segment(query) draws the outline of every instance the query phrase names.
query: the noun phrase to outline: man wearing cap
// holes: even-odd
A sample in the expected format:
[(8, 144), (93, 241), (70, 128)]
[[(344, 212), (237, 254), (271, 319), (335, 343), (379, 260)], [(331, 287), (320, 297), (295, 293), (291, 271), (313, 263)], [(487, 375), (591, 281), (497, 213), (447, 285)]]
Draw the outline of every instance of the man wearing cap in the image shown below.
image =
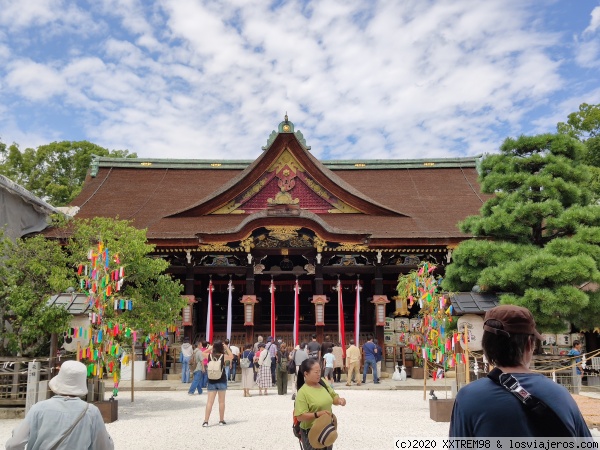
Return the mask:
[(101, 413), (96, 406), (87, 403), (78, 398), (87, 394), (87, 370), (85, 365), (76, 361), (66, 361), (62, 364), (58, 375), (50, 380), (49, 387), (56, 395), (50, 399), (36, 403), (29, 411), (23, 421), (14, 430), (12, 436), (5, 445), (7, 450), (30, 448), (77, 449), (110, 450), (114, 449), (114, 444), (106, 429)]
[[(449, 430), (450, 437), (548, 437), (568, 435), (574, 437), (591, 437), (590, 432), (573, 398), (565, 388), (549, 379), (542, 374), (532, 372), (529, 368), (533, 355), (536, 339), (541, 339), (530, 311), (526, 308), (510, 305), (502, 305), (487, 311), (484, 321), (484, 332), (482, 340), (483, 351), (487, 360), (499, 370), (492, 371), (488, 377), (477, 380), (460, 389), (456, 397)], [(545, 403), (552, 411), (546, 410), (544, 416), (547, 420), (541, 421), (534, 417), (523, 401), (530, 394)], [(558, 424), (564, 424), (564, 433), (560, 434), (559, 426), (552, 427), (547, 424), (552, 422), (550, 416), (554, 416)]]

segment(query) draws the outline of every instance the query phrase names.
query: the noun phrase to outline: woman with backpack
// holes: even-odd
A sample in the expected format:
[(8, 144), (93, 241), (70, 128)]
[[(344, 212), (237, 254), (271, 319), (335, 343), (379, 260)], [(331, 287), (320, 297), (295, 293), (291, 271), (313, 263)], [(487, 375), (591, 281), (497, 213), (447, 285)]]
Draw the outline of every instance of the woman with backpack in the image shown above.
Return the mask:
[(276, 377), (276, 382), (278, 391), (278, 395), (287, 395), (288, 376), (288, 372), (289, 352), (287, 349), (286, 343), (282, 342), (279, 347), (276, 354), (276, 362), (277, 366)]
[(252, 350), (253, 344), (246, 344), (242, 353), (240, 356), (240, 364), (242, 375), (242, 386), (244, 393), (244, 397), (251, 397), (250, 390), (254, 385), (254, 370), (253, 365), (254, 357), (254, 353)]
[(204, 357), (208, 359), (207, 371), (208, 379), (207, 387), (208, 395), (205, 412), (205, 418), (202, 427), (208, 427), (208, 423), (214, 402), (218, 392), (219, 414), (219, 425), (227, 425), (224, 420), (225, 406), (225, 396), (227, 388), (227, 381), (224, 368), (225, 362), (233, 360), (233, 355), (228, 347), (221, 341), (216, 341), (213, 346), (204, 353)]

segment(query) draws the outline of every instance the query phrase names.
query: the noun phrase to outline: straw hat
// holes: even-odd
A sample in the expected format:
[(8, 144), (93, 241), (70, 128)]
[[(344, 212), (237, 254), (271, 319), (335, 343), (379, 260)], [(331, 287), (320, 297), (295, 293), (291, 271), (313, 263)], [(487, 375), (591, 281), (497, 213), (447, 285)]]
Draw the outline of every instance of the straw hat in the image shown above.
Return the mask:
[(309, 431), (308, 436), (309, 442), (312, 447), (316, 449), (331, 446), (336, 440), (338, 436), (337, 429), (337, 419), (335, 415), (324, 414), (316, 419)]
[(77, 361), (65, 361), (61, 366), (57, 376), (56, 376), (50, 380), (48, 385), (51, 390), (58, 395), (75, 396), (80, 397), (88, 394), (86, 379), (87, 377), (87, 370), (85, 365)]

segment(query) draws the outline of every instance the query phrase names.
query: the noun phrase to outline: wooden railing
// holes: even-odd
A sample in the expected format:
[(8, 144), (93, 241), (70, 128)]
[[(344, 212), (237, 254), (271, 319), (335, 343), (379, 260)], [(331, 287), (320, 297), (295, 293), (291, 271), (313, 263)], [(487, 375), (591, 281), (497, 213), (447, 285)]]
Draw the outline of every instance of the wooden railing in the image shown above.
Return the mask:
[[(0, 357), (0, 406), (25, 406), (26, 402), (27, 386), (27, 375), (28, 363), (33, 360), (29, 358)], [(40, 381), (48, 380), (50, 363), (46, 360), (41, 360)]]

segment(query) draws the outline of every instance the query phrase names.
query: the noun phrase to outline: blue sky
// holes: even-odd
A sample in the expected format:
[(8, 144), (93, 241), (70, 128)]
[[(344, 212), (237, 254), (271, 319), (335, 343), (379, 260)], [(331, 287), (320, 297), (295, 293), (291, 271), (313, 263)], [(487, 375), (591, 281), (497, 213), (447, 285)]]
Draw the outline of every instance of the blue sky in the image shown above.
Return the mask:
[(0, 0), (0, 141), (26, 148), (61, 140), (87, 140), (111, 149), (129, 149), (142, 157), (169, 158), (253, 159), (259, 155), (268, 137), (287, 113), (319, 159), (421, 158), (469, 156), (496, 151), (505, 137), (555, 131), (556, 123), (565, 120), (582, 102), (600, 104), (600, 0), (386, 0), (269, 1), (265, 0), (101, 0), (79, 1), (43, 0)]

